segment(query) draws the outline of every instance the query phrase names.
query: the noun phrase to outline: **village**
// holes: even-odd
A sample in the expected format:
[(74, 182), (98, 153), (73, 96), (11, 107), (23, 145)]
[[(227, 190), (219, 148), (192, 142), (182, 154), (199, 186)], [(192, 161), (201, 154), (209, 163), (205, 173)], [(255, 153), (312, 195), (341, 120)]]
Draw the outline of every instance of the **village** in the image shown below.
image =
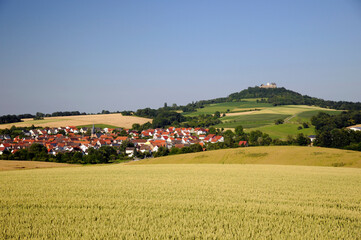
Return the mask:
[[(18, 137), (12, 138), (6, 135), (0, 135), (0, 156), (5, 150), (14, 154), (17, 150), (29, 148), (32, 144), (37, 143), (45, 146), (49, 154), (54, 156), (60, 153), (73, 152), (77, 151), (87, 155), (90, 148), (98, 149), (103, 146), (120, 147), (125, 140), (132, 143), (135, 147), (126, 147), (125, 154), (132, 158), (135, 152), (148, 153), (150, 154), (158, 151), (159, 147), (164, 147), (170, 149), (174, 147), (180, 149), (195, 144), (200, 144), (204, 149), (205, 143), (215, 143), (224, 142), (224, 137), (219, 135), (209, 134), (209, 129), (201, 128), (180, 128), (170, 127), (166, 129), (150, 129), (139, 131), (118, 128), (114, 129), (108, 128), (88, 128), (84, 127), (80, 128), (73, 126), (67, 126), (67, 127), (36, 129), (22, 132), (25, 137)], [(239, 144), (246, 146), (247, 142), (243, 141)]]

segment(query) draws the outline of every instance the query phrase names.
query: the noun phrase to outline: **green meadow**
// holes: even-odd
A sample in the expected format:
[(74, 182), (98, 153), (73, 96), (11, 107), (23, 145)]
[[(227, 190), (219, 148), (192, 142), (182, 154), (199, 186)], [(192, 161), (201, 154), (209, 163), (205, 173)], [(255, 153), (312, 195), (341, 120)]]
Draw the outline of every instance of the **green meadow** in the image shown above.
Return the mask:
[(217, 111), (221, 112), (222, 113), (226, 113), (229, 109), (229, 112), (241, 112), (248, 111), (256, 109), (272, 107), (272, 104), (266, 103), (257, 103), (256, 100), (258, 99), (245, 99), (240, 102), (231, 102), (212, 104), (206, 106), (206, 107), (198, 109), (197, 110), (196, 112), (187, 113), (183, 113), (187, 116), (197, 116), (203, 114), (213, 114)]
[(309, 128), (305, 128), (299, 129), (297, 128), (303, 125), (302, 124), (296, 123), (286, 123), (278, 125), (271, 123), (271, 124), (263, 126), (253, 128), (245, 129), (246, 133), (255, 130), (259, 130), (266, 133), (270, 135), (271, 138), (285, 139), (289, 136), (296, 136), (296, 135), (301, 133), (307, 136), (311, 135), (315, 135), (315, 127), (310, 124), (309, 123)]
[(290, 116), (291, 115), (279, 114), (263, 114), (259, 114), (239, 115), (226, 117), (222, 118), (222, 123), (215, 126), (215, 127), (220, 128), (234, 128), (240, 125), (241, 125), (245, 128), (253, 128), (267, 125), (271, 125), (275, 123), (273, 122), (278, 119), (284, 119)]

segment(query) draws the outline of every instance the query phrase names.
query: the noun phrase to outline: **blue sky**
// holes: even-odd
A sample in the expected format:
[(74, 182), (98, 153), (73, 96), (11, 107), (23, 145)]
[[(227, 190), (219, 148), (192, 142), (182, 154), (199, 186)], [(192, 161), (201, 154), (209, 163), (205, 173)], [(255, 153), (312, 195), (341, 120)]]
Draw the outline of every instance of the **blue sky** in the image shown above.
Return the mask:
[(104, 109), (113, 111), (130, 110), (147, 107), (157, 108), (166, 103), (186, 104), (192, 101), (222, 97), (245, 88), (269, 82), (275, 82), (280, 86), (308, 95), (333, 100), (361, 101), (361, 1), (355, 0), (247, 1), (51, 1), (0, 0), (0, 115), (42, 112), (49, 113), (57, 111), (76, 110), (95, 113)]

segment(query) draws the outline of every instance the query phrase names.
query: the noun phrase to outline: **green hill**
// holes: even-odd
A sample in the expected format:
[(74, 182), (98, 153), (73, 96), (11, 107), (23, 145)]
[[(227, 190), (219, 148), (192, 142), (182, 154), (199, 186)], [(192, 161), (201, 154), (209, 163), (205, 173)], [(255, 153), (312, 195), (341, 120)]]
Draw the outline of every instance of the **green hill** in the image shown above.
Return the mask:
[[(332, 115), (339, 114), (342, 112), (341, 111), (314, 106), (300, 105), (287, 105), (275, 106), (269, 103), (260, 102), (259, 99), (245, 99), (239, 102), (216, 103), (207, 105), (202, 108), (197, 109), (197, 111), (190, 113), (183, 113), (187, 116), (195, 116), (203, 114), (212, 114), (216, 111), (218, 111), (225, 115), (219, 119), (223, 122), (214, 126), (217, 128), (234, 128), (240, 125), (244, 127), (247, 132), (254, 130), (260, 130), (268, 134), (273, 138), (286, 139), (288, 135), (294, 136), (300, 133), (307, 135), (314, 135), (315, 133), (314, 127), (310, 123), (311, 117), (316, 115), (320, 112), (325, 112)], [(275, 119), (283, 119), (286, 124), (275, 125)], [(304, 122), (308, 123), (309, 128), (298, 129)]]
[(267, 147), (254, 147), (231, 149), (218, 150), (205, 152), (186, 154), (163, 157), (157, 158), (147, 159), (130, 163), (128, 164), (264, 164), (287, 165), (323, 166), (346, 167), (361, 167), (361, 152), (336, 149), (313, 147), (283, 146), (271, 146)]

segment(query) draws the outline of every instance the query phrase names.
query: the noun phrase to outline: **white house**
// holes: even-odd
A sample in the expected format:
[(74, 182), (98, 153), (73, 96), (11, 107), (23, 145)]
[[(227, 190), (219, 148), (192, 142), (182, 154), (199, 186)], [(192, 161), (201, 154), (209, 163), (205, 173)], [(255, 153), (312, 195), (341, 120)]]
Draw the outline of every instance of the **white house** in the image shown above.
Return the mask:
[(126, 148), (125, 152), (129, 157), (133, 157), (134, 153), (134, 149), (136, 148)]

